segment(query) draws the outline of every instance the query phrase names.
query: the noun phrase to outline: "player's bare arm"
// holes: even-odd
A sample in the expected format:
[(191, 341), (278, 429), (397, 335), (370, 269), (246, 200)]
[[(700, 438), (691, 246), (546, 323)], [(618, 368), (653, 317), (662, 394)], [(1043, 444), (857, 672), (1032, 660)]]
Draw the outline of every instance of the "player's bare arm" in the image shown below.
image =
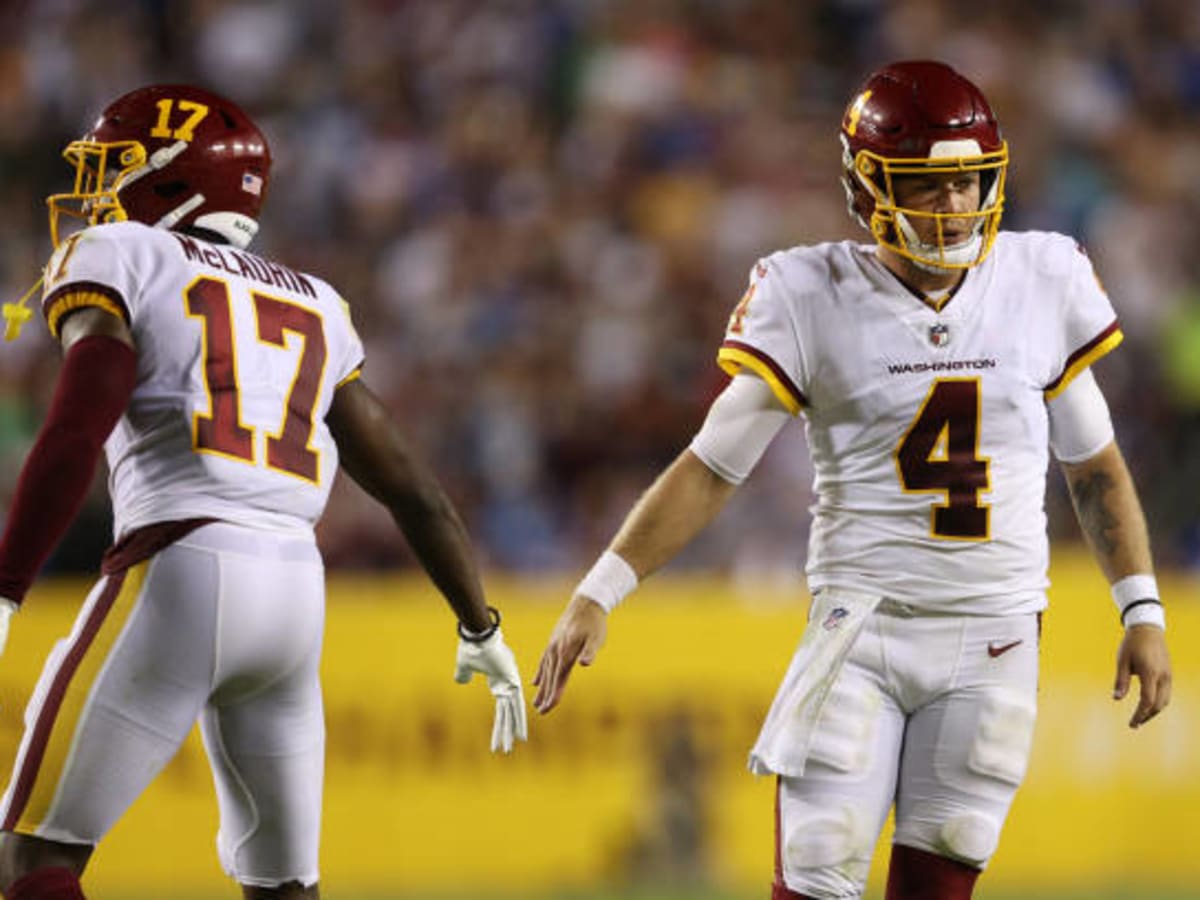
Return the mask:
[(343, 469), (368, 493), (388, 508), (418, 559), (458, 617), (460, 639), (456, 659), (455, 680), (466, 684), (476, 672), (485, 676), (497, 703), (490, 749), (510, 752), (514, 741), (527, 739), (527, 720), (519, 672), (512, 652), (503, 640), (498, 613), (487, 605), (465, 526), (431, 470), (410, 449), (400, 429), (376, 396), (359, 378), (338, 388), (326, 419), (339, 449)]
[(466, 529), (431, 471), (412, 452), (404, 436), (382, 402), (359, 378), (338, 389), (326, 419), (337, 443), (342, 467), (353, 480), (387, 508), (414, 552), (465, 628), (478, 633), (489, 629), (491, 622)]
[[(713, 520), (736, 490), (737, 486), (719, 476), (689, 449), (684, 451), (658, 478), (633, 507), (610, 546), (610, 551), (626, 562), (639, 581), (664, 565)], [(595, 600), (577, 590), (556, 625), (541, 659), (534, 683), (538, 688), (533, 705), (541, 712), (546, 714), (558, 704), (575, 663), (590, 665), (605, 639), (607, 611)]]
[(1085, 462), (1062, 465), (1082, 531), (1105, 576), (1111, 582), (1130, 574), (1152, 571), (1152, 561), (1145, 519), (1131, 478), (1120, 450), (1114, 441)]
[[(1123, 579), (1154, 571), (1145, 520), (1133, 481), (1117, 444), (1112, 442), (1094, 456), (1082, 462), (1062, 465), (1083, 534), (1106, 578), (1115, 585)], [(1130, 719), (1130, 727), (1137, 728), (1162, 711), (1169, 703), (1171, 692), (1171, 668), (1164, 630), (1156, 624), (1133, 624), (1126, 629), (1118, 651), (1114, 698), (1121, 699), (1127, 694), (1132, 676), (1137, 676), (1140, 684), (1139, 701)]]
[(736, 491), (737, 486), (722, 478), (700, 460), (691, 449), (683, 451), (636, 503), (612, 541), (611, 549), (628, 562), (641, 581), (672, 559), (713, 520)]

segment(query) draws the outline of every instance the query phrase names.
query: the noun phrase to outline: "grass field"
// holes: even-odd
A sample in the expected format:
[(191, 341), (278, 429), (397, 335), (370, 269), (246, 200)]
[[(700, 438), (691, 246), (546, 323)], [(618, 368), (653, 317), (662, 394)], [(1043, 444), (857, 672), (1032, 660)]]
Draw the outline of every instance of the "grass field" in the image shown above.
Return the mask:
[[(585, 891), (559, 891), (532, 895), (524, 894), (441, 893), (399, 894), (385, 893), (348, 896), (332, 890), (322, 890), (322, 896), (328, 900), (768, 900), (768, 891), (727, 891), (704, 889), (654, 888), (613, 888), (605, 890)], [(1063, 893), (993, 892), (981, 885), (975, 892), (974, 900), (1200, 900), (1200, 888), (1193, 890), (1146, 891), (1138, 888)], [(173, 900), (220, 900), (209, 894), (190, 896), (172, 896)], [(882, 893), (868, 891), (863, 900), (882, 900)], [(161, 900), (161, 894), (154, 897), (127, 897), (122, 900)], [(232, 890), (226, 896), (232, 899), (238, 895)]]
[[(328, 900), (769, 900), (769, 890), (724, 890), (700, 887), (612, 887), (604, 889), (577, 889), (535, 893), (466, 893), (459, 891), (446, 892), (345, 894), (336, 890), (336, 885), (322, 885), (322, 896)], [(1133, 887), (1084, 890), (1065, 892), (989, 891), (984, 881), (975, 890), (974, 900), (1200, 900), (1200, 888), (1146, 889)], [(221, 900), (208, 892), (202, 895), (171, 893), (172, 900)], [(882, 900), (882, 890), (868, 890), (863, 900)], [(121, 900), (162, 900), (160, 894), (153, 896), (123, 896)], [(222, 896), (232, 899), (238, 894), (232, 889)]]
[[(488, 896), (485, 900), (768, 900), (768, 893), (764, 891), (747, 893), (676, 891), (660, 890), (613, 891), (600, 893), (581, 893), (575, 892), (544, 894), (534, 897), (510, 895)], [(1136, 890), (1098, 893), (1092, 891), (1068, 894), (992, 893), (981, 887), (975, 893), (975, 900), (1200, 900), (1200, 893), (1189, 891), (1185, 893), (1144, 893)], [(482, 900), (479, 894), (459, 895), (417, 895), (357, 897), (349, 900)], [(881, 900), (882, 895), (868, 892), (864, 900)], [(339, 900), (335, 895), (328, 895), (333, 900)]]
[[(693, 888), (688, 889), (643, 887), (645, 888), (614, 888), (603, 891), (566, 891), (535, 895), (488, 895), (487, 900), (768, 900), (768, 890), (734, 892)], [(1091, 890), (1065, 894), (1060, 892), (1040, 894), (1030, 893), (990, 892), (982, 881), (975, 892), (975, 900), (1200, 900), (1200, 890), (1150, 891), (1135, 888), (1097, 891)], [(478, 894), (415, 895), (387, 896), (386, 900), (481, 900)], [(883, 894), (868, 892), (864, 900), (881, 900)], [(384, 895), (369, 897), (359, 897), (352, 900), (385, 900)], [(329, 893), (330, 900), (337, 900), (336, 895)]]

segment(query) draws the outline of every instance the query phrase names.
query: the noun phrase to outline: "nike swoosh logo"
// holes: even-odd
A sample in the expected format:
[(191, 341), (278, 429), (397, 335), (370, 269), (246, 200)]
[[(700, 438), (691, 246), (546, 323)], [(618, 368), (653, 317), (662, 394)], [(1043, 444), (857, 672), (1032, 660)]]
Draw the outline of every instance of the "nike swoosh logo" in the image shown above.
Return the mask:
[(993, 658), (998, 657), (1023, 643), (1023, 639), (1019, 639), (1006, 644), (998, 645), (993, 642), (989, 642), (987, 649), (989, 656)]

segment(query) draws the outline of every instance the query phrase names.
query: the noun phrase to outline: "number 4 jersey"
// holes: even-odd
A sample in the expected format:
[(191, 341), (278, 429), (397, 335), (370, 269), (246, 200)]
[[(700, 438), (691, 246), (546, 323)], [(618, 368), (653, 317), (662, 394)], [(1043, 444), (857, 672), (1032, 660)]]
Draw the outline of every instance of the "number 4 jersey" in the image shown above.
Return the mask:
[(1047, 403), (1079, 372), (1122, 340), (1114, 312), (1084, 253), (1071, 239), (1051, 233), (1001, 233), (989, 258), (968, 273), (939, 311), (902, 285), (875, 257), (875, 247), (847, 242), (795, 248), (773, 254), (754, 266), (749, 288), (732, 314), (718, 360), (726, 371), (751, 370), (765, 379), (785, 406), (804, 417), (815, 473), (815, 505), (807, 568), (810, 589), (831, 585), (877, 593), (925, 610), (981, 614), (1010, 614), (1040, 609), (1045, 603), (1048, 555), (1044, 501), (1048, 453)]
[(276, 530), (310, 529), (323, 510), (338, 463), (336, 447), (324, 420), (337, 386), (357, 377), (364, 353), (344, 302), (326, 283), (241, 250), (133, 222), (88, 227), (61, 244), (47, 266), (43, 310), (53, 335), (65, 315), (82, 306), (97, 306), (125, 319), (138, 352), (138, 382), (127, 411), (105, 444), (117, 537), (151, 523), (205, 517)]

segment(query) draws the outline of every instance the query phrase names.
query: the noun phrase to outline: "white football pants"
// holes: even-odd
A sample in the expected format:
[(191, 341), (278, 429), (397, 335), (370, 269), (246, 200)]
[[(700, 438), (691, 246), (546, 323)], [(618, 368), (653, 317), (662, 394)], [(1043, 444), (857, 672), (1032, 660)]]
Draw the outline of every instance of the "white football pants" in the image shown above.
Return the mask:
[(97, 844), (178, 750), (198, 718), (219, 798), (218, 852), (224, 869), (239, 883), (270, 887), (295, 879), (307, 885), (318, 881), (318, 848), (323, 778), (324, 726), (318, 671), (324, 619), (324, 572), (312, 535), (278, 535), (216, 522), (202, 527), (121, 574), (103, 577), (90, 592), (70, 635), (53, 648), (25, 713), (25, 732), (0, 812), (4, 829), (62, 842)]
[(861, 897), (875, 845), (890, 808), (895, 807), (895, 841), (983, 868), (997, 847), (1000, 830), (1027, 766), (1036, 712), (1039, 629), (1038, 615), (982, 617), (917, 614), (905, 607), (885, 600), (865, 623), (823, 709), (803, 776), (779, 778), (778, 864), (788, 889), (820, 899)]

